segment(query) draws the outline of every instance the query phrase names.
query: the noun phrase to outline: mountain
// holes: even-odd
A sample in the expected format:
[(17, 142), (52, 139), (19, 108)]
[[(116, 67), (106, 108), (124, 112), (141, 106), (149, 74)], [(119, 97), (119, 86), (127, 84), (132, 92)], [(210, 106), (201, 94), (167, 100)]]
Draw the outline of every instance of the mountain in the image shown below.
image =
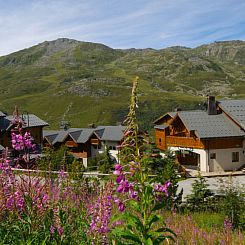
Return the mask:
[(207, 94), (215, 95), (219, 98), (245, 98), (245, 41), (231, 41), (217, 42), (195, 48), (190, 48), (178, 46), (158, 50), (152, 49), (128, 49), (124, 50), (114, 49), (104, 45), (62, 38), (54, 41), (46, 41), (33, 47), (0, 57), (0, 110), (9, 112), (13, 111), (14, 106), (18, 105), (21, 110), (36, 114), (50, 123), (52, 128), (57, 128), (62, 120), (71, 122), (72, 127), (79, 127), (86, 126), (91, 123), (100, 124), (114, 124), (122, 121), (127, 112), (132, 82), (136, 75), (140, 77), (139, 88), (139, 118), (142, 125), (146, 128), (152, 120), (169, 110), (179, 107), (186, 109), (195, 108), (204, 101)]

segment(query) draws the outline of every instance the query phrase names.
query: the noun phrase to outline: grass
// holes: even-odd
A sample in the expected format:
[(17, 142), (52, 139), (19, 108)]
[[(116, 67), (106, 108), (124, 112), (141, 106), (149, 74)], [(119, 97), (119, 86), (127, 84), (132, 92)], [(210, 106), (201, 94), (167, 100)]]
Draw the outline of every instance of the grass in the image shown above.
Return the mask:
[(222, 215), (213, 213), (202, 213), (184, 214), (168, 213), (164, 214), (166, 224), (175, 232), (177, 236), (175, 242), (169, 244), (187, 244), (210, 245), (220, 244), (235, 245), (243, 245), (245, 241), (245, 233), (239, 230), (233, 230), (224, 228), (224, 218)]

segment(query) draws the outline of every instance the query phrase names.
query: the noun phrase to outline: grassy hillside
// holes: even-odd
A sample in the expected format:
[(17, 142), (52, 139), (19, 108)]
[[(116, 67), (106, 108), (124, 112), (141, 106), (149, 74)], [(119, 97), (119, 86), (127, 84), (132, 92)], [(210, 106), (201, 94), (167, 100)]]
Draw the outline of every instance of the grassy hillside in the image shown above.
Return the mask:
[(194, 49), (182, 47), (173, 47), (160, 50), (148, 49), (140, 49), (116, 50), (101, 44), (90, 43), (67, 39), (59, 39), (49, 42), (45, 42), (27, 49), (0, 58), (0, 110), (9, 112), (13, 111), (14, 105), (18, 105), (22, 111), (27, 111), (38, 115), (49, 122), (52, 128), (58, 128), (61, 120), (70, 121), (73, 127), (79, 127), (86, 126), (90, 123), (103, 124), (113, 124), (121, 121), (127, 112), (132, 80), (137, 74), (140, 78), (139, 91), (140, 98), (139, 117), (143, 126), (147, 128), (152, 120), (162, 114), (177, 107), (181, 107), (185, 109), (198, 107), (198, 104), (205, 100), (206, 94), (213, 94), (220, 98), (245, 98), (245, 41), (218, 42), (201, 46)]

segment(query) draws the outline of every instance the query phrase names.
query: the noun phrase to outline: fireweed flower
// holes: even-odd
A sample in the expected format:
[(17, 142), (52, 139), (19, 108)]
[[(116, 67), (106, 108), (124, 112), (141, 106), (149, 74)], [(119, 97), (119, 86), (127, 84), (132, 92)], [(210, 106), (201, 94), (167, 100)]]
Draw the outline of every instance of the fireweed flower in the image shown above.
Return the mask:
[(89, 210), (89, 214), (91, 218), (90, 227), (90, 231), (89, 229), (88, 234), (92, 236), (93, 241), (101, 241), (101, 244), (107, 244), (107, 235), (110, 230), (110, 226), (109, 226), (112, 213), (112, 208), (114, 201), (113, 195), (114, 189), (114, 185), (112, 182), (108, 182), (104, 188), (95, 202), (90, 205)]
[(54, 234), (56, 229), (55, 228), (52, 224), (50, 228), (50, 233), (53, 234)]
[(115, 175), (121, 175), (122, 173), (122, 166), (120, 164), (116, 164), (115, 167), (115, 171), (112, 173)]
[(68, 175), (64, 170), (60, 170), (58, 174), (59, 179), (64, 180), (62, 179), (66, 179), (68, 176)]
[(169, 194), (169, 187), (171, 186), (171, 182), (169, 181), (166, 182), (166, 183), (162, 185), (163, 184), (155, 183), (153, 185), (154, 191), (157, 192), (164, 193), (167, 197)]
[(226, 231), (229, 230), (231, 230), (233, 227), (233, 225), (230, 219), (229, 218), (225, 218), (224, 221), (224, 227)]
[(116, 190), (118, 193), (125, 193), (129, 192), (130, 188), (132, 188), (131, 184), (127, 181), (129, 180), (122, 180), (119, 184), (119, 185)]
[(31, 149), (33, 148), (35, 144), (31, 143), (33, 142), (33, 138), (31, 137), (30, 132), (25, 132), (25, 134), (23, 135), (12, 132), (11, 136), (12, 138), (11, 143), (12, 141), (12, 146), (15, 150), (20, 151), (27, 149)]
[(59, 235), (62, 236), (64, 233), (64, 228), (60, 226), (60, 228), (59, 226), (57, 230)]
[(138, 172), (140, 167), (139, 163), (137, 163), (133, 161), (131, 161), (129, 165), (130, 167), (130, 172), (133, 176), (135, 173), (136, 172)]

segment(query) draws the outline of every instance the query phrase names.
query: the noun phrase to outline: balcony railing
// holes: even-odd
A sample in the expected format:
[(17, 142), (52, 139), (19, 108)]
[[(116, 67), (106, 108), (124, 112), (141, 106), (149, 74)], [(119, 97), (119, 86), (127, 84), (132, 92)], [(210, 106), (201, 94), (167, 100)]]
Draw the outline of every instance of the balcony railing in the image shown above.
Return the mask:
[(99, 140), (97, 139), (91, 139), (91, 144), (94, 145), (99, 145)]
[(86, 152), (71, 152), (71, 154), (75, 156), (75, 157), (79, 159), (80, 158), (87, 158), (88, 157), (88, 153)]
[(186, 137), (170, 136), (166, 136), (166, 144), (167, 146), (180, 147), (197, 148), (201, 149), (205, 147), (203, 145), (198, 139), (194, 139), (193, 137)]
[(65, 144), (65, 146), (70, 147), (78, 147), (78, 144), (73, 141), (66, 141)]

